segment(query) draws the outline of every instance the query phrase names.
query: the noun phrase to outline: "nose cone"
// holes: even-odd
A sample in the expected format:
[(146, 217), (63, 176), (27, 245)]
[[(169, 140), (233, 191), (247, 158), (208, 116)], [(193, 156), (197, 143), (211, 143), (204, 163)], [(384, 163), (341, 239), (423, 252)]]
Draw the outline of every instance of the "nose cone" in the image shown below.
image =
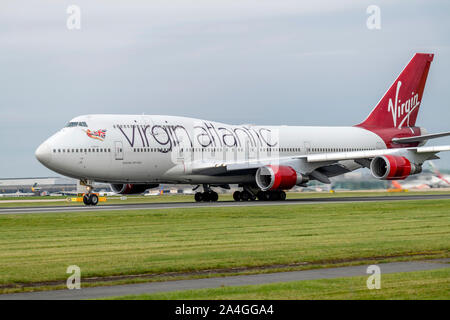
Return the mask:
[(48, 144), (46, 143), (42, 143), (37, 149), (35, 153), (37, 160), (45, 166), (48, 166), (51, 160), (51, 150)]

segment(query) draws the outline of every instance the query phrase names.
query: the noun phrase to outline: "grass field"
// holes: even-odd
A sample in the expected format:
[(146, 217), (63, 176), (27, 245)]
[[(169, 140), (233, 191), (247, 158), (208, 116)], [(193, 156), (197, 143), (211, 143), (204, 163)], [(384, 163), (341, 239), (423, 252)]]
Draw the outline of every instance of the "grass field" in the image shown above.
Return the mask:
[(449, 268), (436, 270), (381, 275), (381, 288), (377, 290), (368, 290), (366, 285), (367, 277), (362, 276), (356, 277), (302, 281), (283, 283), (233, 287), (225, 287), (213, 289), (204, 289), (152, 294), (117, 297), (112, 299), (122, 300), (126, 299), (141, 300), (228, 300), (260, 300), (269, 299), (273, 300), (300, 299), (312, 300), (327, 299), (347, 300), (368, 299), (397, 299), (406, 300), (410, 299), (419, 300), (432, 299), (450, 300), (450, 264)]
[[(287, 198), (292, 199), (319, 198), (359, 197), (393, 196), (397, 196), (441, 194), (449, 194), (449, 191), (425, 191), (403, 192), (357, 192), (353, 191), (349, 192), (343, 191), (345, 192), (337, 192), (333, 193), (321, 192), (288, 193)], [(0, 198), (0, 208), (15, 207), (55, 206), (83, 206), (83, 203), (64, 201), (71, 197), (63, 196), (65, 197), (30, 197), (16, 198), (12, 197), (4, 198)], [(108, 197), (107, 202), (98, 203), (100, 205), (123, 204), (146, 203), (184, 202), (194, 202), (194, 195), (164, 195), (162, 196), (127, 196), (125, 200), (121, 200), (121, 196), (116, 196)], [(232, 194), (220, 194), (220, 201), (233, 201)], [(24, 200), (27, 202), (7, 202), (12, 200), (13, 201), (19, 201)], [(44, 202), (38, 202), (42, 200), (47, 200)]]
[(0, 290), (7, 291), (6, 285), (16, 283), (32, 283), (58, 280), (64, 282), (67, 277), (66, 270), (69, 265), (78, 265), (82, 271), (82, 277), (102, 277), (115, 275), (158, 274), (166, 275), (171, 272), (190, 272), (201, 270), (260, 267), (265, 266), (299, 264), (295, 267), (309, 268), (338, 263), (344, 264), (376, 257), (376, 261), (385, 261), (392, 257), (422, 255), (429, 257), (449, 257), (450, 241), (450, 219), (449, 210), (450, 200), (356, 203), (275, 206), (267, 207), (251, 207), (154, 210), (36, 214), (24, 215), (0, 215)]

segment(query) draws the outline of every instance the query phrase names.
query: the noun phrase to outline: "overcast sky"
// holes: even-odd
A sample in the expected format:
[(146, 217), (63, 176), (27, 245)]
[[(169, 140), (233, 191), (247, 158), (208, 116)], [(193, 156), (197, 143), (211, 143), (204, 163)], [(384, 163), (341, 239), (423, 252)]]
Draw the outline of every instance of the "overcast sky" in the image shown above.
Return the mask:
[[(281, 125), (354, 125), (364, 119), (415, 52), (431, 52), (437, 54), (432, 64), (417, 123), (432, 132), (450, 131), (449, 77), (450, 73), (450, 1), (414, 0), (395, 1), (333, 0), (312, 1), (274, 0), (113, 1), (109, 0), (34, 1), (2, 0), (0, 4), (0, 177), (56, 176), (36, 161), (33, 154), (38, 145), (77, 115), (92, 113), (121, 113), (182, 115), (235, 124), (246, 123)], [(366, 25), (368, 5), (379, 5), (381, 12), (381, 30), (369, 30)], [(81, 30), (67, 30), (67, 7), (74, 4), (81, 8)], [(450, 155), (435, 163), (442, 168), (450, 168)], [(442, 138), (432, 144), (450, 144), (450, 138)]]

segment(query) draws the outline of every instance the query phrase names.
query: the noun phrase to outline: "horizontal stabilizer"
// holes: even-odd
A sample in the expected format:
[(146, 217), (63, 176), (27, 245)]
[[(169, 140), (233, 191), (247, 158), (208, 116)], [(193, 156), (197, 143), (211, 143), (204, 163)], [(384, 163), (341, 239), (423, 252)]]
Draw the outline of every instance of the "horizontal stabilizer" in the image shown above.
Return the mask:
[[(427, 147), (420, 147), (416, 148), (416, 152), (419, 153), (436, 153), (441, 152), (450, 151), (450, 146), (429, 146)], [(410, 149), (412, 148), (407, 148)]]
[(432, 139), (448, 136), (450, 135), (450, 132), (442, 132), (444, 133), (429, 134), (418, 136), (413, 137), (397, 138), (393, 138), (392, 141), (394, 143), (400, 144), (402, 143), (419, 142)]

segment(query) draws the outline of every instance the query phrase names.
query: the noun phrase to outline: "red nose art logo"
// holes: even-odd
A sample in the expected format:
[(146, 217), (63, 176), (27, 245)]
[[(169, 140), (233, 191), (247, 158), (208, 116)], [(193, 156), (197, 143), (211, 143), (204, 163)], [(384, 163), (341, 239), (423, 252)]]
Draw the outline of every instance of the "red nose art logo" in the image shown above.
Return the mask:
[(390, 97), (388, 107), (388, 112), (392, 112), (391, 113), (393, 120), (394, 127), (397, 127), (397, 121), (400, 121), (398, 127), (400, 129), (402, 128), (406, 120), (407, 126), (411, 125), (409, 123), (410, 115), (420, 104), (418, 93), (411, 92), (411, 98), (407, 99), (403, 104), (399, 98), (399, 94), (400, 88), (402, 84), (401, 81), (398, 81), (397, 84), (395, 99), (395, 104)]
[(85, 130), (86, 133), (88, 137), (102, 141), (106, 138), (106, 134), (107, 130), (103, 129), (102, 130), (92, 131), (88, 129), (89, 130)]

